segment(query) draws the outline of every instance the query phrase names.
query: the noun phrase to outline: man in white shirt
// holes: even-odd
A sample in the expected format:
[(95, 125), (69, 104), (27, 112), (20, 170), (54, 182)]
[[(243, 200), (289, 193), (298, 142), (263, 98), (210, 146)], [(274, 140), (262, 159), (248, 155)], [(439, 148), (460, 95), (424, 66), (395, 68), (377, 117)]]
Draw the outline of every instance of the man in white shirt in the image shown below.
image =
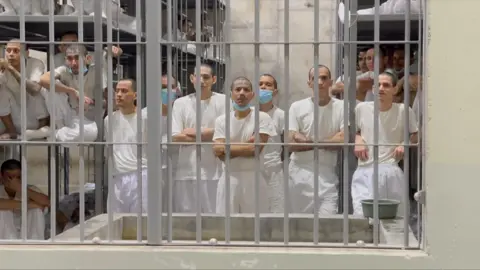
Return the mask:
[[(102, 85), (101, 89), (95, 89), (95, 66), (88, 65), (86, 61), (86, 48), (82, 45), (70, 45), (66, 51), (66, 65), (55, 68), (55, 85), (50, 85), (50, 72), (46, 72), (40, 79), (40, 84), (48, 90), (68, 94), (68, 100), (62, 99), (56, 100), (56, 111), (51, 113), (56, 113), (56, 125), (57, 129), (56, 136), (57, 140), (64, 142), (74, 142), (80, 140), (80, 121), (79, 102), (84, 102), (84, 141), (93, 141), (97, 138), (98, 130), (95, 122), (94, 107), (95, 100), (91, 99), (96, 91), (104, 91), (107, 87), (107, 80), (105, 72), (103, 75)], [(84, 100), (80, 101), (79, 82), (81, 74), (83, 74), (84, 82)], [(84, 66), (80, 67), (79, 57), (84, 57)], [(50, 96), (48, 93), (45, 97), (47, 97), (47, 103)], [(105, 103), (104, 99), (99, 101)]]
[[(255, 133), (258, 133), (259, 139), (259, 143), (267, 143), (269, 138), (277, 135), (275, 126), (273, 121), (267, 113), (260, 111), (259, 116), (258, 130), (255, 129), (255, 112), (250, 103), (255, 95), (251, 82), (246, 77), (239, 77), (233, 81), (231, 88), (232, 92), (231, 96), (233, 101), (233, 111), (222, 115), (216, 119), (213, 141), (215, 142), (214, 149), (215, 156), (225, 162), (226, 148), (225, 142), (228, 135), (231, 143), (230, 152), (230, 162), (229, 166), (230, 172), (230, 201), (226, 203), (226, 176), (224, 170), (218, 184), (216, 212), (220, 214), (224, 214), (226, 210), (226, 205), (229, 205), (231, 213), (254, 213), (259, 206), (259, 212), (269, 212), (269, 201), (265, 195), (268, 191), (267, 180), (261, 172), (259, 175), (259, 203), (255, 199), (255, 174), (258, 158), (263, 165), (263, 150), (264, 146), (260, 146), (259, 156), (255, 157)], [(226, 117), (230, 117), (230, 134), (226, 134)], [(245, 145), (236, 145), (233, 143), (249, 143)]]
[[(7, 43), (5, 49), (5, 59), (0, 59), (0, 120), (1, 118), (0, 135), (0, 139), (14, 139), (21, 131), (21, 59), (22, 46), (19, 40), (14, 39)], [(28, 48), (24, 48), (26, 53), (25, 73), (26, 97), (26, 105), (27, 118), (26, 135), (27, 139), (38, 139), (47, 137), (49, 133), (49, 129), (48, 124), (49, 116), (44, 99), (40, 94), (41, 87), (38, 82), (45, 69), (43, 62), (38, 59), (29, 57), (28, 54)]]
[[(196, 80), (200, 80), (201, 88), (197, 89), (195, 93), (177, 99), (173, 107), (172, 116), (172, 134), (174, 142), (181, 142), (186, 144), (180, 146), (177, 171), (174, 186), (174, 212), (187, 212), (191, 213), (196, 212), (198, 206), (202, 212), (214, 212), (218, 180), (221, 174), (221, 168), (219, 160), (214, 157), (212, 145), (200, 145), (201, 155), (198, 166), (200, 166), (200, 198), (197, 198), (197, 154), (196, 137), (199, 136), (203, 142), (212, 142), (212, 139), (215, 126), (215, 119), (220, 115), (225, 114), (225, 95), (212, 92), (212, 87), (216, 82), (216, 77), (211, 66), (203, 63), (200, 69), (190, 76), (191, 83), (197, 88)], [(196, 113), (201, 112), (201, 123), (196, 123)], [(201, 134), (196, 134), (196, 126), (200, 124)], [(197, 95), (200, 95), (201, 103), (197, 105)]]
[[(1, 177), (0, 188), (0, 239), (21, 239), (21, 227), (22, 220), (21, 216), (22, 202), (21, 163), (17, 160), (11, 159), (3, 162), (0, 168)], [(45, 219), (43, 210), (50, 206), (50, 202), (48, 196), (44, 195), (37, 187), (28, 184), (27, 189), (27, 239), (40, 240), (44, 240), (45, 226)]]
[[(284, 213), (284, 190), (283, 159), (283, 147), (280, 145), (265, 145), (264, 156), (263, 177), (267, 180), (268, 186), (267, 192), (269, 201), (269, 208), (270, 212)], [(284, 111), (273, 104), (273, 100), (278, 94), (278, 86), (277, 81), (273, 75), (269, 74), (263, 74), (259, 79), (259, 95), (260, 111), (267, 113), (273, 121), (277, 135), (269, 137), (268, 142), (276, 143), (279, 144), (283, 142), (283, 137), (285, 122)]]
[[(313, 90), (314, 84), (318, 83), (318, 104), (314, 104), (314, 97), (308, 98), (294, 102), (290, 107), (289, 116), (289, 134), (291, 157), (289, 167), (290, 179), (291, 211), (295, 213), (314, 213), (314, 181), (318, 181), (318, 213), (324, 215), (337, 213), (338, 187), (339, 182), (336, 170), (338, 151), (340, 147), (330, 146), (322, 146), (321, 143), (343, 143), (344, 116), (343, 101), (331, 98), (329, 94), (329, 88), (332, 84), (331, 73), (327, 66), (319, 65), (318, 70), (318, 82), (314, 82), (314, 67), (309, 72), (308, 86)], [(318, 150), (312, 146), (294, 145), (298, 143), (320, 143)], [(318, 119), (318, 135), (315, 139), (315, 118)], [(318, 160), (314, 161), (314, 151), (318, 151)], [(318, 115), (314, 115), (314, 106), (318, 106)], [(315, 180), (315, 167), (318, 167), (318, 178)]]
[[(135, 102), (136, 98), (136, 82), (131, 79), (123, 79), (117, 83), (115, 91), (115, 100), (118, 110), (111, 115), (106, 117), (104, 121), (105, 133), (105, 138), (108, 142), (110, 133), (114, 143), (130, 143), (128, 144), (113, 144), (113, 150), (114, 172), (114, 186), (109, 188), (115, 188), (115, 198), (109, 198), (110, 208), (114, 213), (136, 213), (141, 205), (142, 212), (146, 212), (147, 208), (147, 167), (146, 150), (142, 151), (143, 157), (137, 157), (137, 147), (134, 143), (146, 142), (147, 134), (146, 115), (142, 113), (141, 117), (137, 115)], [(137, 121), (142, 121), (142, 141), (138, 141), (137, 136)], [(142, 160), (142, 179), (138, 179), (137, 162), (139, 158)], [(137, 190), (139, 181), (142, 181), (142, 197), (140, 198)], [(111, 123), (112, 130), (108, 130)]]
[[(379, 125), (378, 144), (394, 144), (398, 146), (379, 146), (378, 167), (379, 199), (391, 199), (400, 201), (402, 205), (405, 201), (404, 194), (405, 183), (404, 174), (397, 162), (403, 159), (404, 151), (404, 130), (407, 128), (410, 134), (410, 142), (415, 144), (418, 140), (417, 136), (418, 130), (415, 114), (411, 108), (405, 108), (404, 104), (393, 103), (393, 96), (395, 92), (395, 86), (398, 81), (398, 78), (393, 70), (388, 70), (379, 75)], [(373, 199), (373, 168), (374, 158), (373, 154), (374, 134), (374, 102), (365, 102), (357, 105), (355, 110), (356, 114), (357, 133), (355, 141), (355, 148), (354, 152), (358, 159), (358, 166), (352, 178), (352, 196), (354, 212), (355, 215), (363, 215), (361, 201), (365, 199)], [(405, 127), (404, 122), (405, 115), (404, 110), (409, 109), (409, 127)]]

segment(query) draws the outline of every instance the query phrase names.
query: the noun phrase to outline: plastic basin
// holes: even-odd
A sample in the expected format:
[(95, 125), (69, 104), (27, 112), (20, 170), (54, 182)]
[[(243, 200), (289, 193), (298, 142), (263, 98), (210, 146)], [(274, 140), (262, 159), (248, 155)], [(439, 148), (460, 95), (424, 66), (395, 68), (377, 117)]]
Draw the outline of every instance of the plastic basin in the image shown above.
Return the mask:
[[(378, 206), (379, 210), (378, 213), (379, 219), (392, 219), (396, 218), (399, 204), (400, 204), (400, 201), (395, 200), (383, 199), (378, 199)], [(367, 218), (373, 218), (374, 208), (374, 200), (372, 199), (361, 200), (361, 202), (364, 216)]]

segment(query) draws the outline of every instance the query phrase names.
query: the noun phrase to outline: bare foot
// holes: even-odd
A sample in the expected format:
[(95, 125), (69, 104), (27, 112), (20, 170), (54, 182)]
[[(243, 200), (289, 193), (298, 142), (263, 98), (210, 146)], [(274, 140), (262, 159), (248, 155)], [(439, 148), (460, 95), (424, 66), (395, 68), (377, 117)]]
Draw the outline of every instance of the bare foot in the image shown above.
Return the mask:
[(1, 135), (0, 136), (0, 140), (8, 140), (12, 139), (12, 137), (9, 133), (5, 133)]

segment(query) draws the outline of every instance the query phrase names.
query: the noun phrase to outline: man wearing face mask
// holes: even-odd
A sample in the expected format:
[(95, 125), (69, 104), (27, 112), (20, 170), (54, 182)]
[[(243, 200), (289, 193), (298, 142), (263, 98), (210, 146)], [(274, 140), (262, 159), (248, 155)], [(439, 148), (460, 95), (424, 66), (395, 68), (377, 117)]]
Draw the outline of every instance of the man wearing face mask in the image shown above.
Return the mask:
[[(255, 95), (252, 88), (252, 84), (246, 77), (239, 77), (232, 82), (231, 91), (231, 95), (233, 102), (233, 111), (222, 115), (216, 119), (215, 128), (215, 132), (213, 138), (215, 144), (213, 148), (216, 157), (225, 162), (226, 148), (225, 143), (229, 134), (231, 145), (230, 150), (230, 200), (228, 203), (231, 213), (254, 213), (257, 206), (260, 207), (259, 211), (264, 213), (269, 211), (269, 202), (266, 196), (261, 195), (257, 205), (254, 196), (256, 187), (255, 178), (256, 165), (257, 160), (255, 156), (255, 132), (259, 135), (260, 143), (264, 143), (268, 142), (269, 138), (277, 135), (273, 121), (266, 112), (259, 111), (259, 117), (258, 130), (255, 129), (255, 110), (249, 105)], [(224, 214), (226, 210), (225, 194), (226, 188), (226, 177), (223, 172), (218, 184), (217, 197), (217, 203), (216, 212), (220, 214)], [(260, 194), (266, 194), (268, 190), (267, 184), (268, 180), (264, 178), (264, 174), (259, 174), (259, 180)], [(230, 117), (230, 134), (226, 133), (226, 118)], [(260, 146), (259, 156), (261, 164), (263, 164), (263, 146)], [(235, 143), (249, 143), (245, 145), (235, 145)]]
[[(64, 93), (68, 96), (68, 100), (62, 99), (56, 99), (56, 112), (50, 111), (50, 114), (56, 113), (56, 125), (57, 129), (56, 136), (57, 140), (65, 142), (73, 142), (79, 140), (80, 132), (80, 121), (79, 102), (84, 102), (84, 141), (93, 141), (97, 138), (98, 130), (95, 122), (94, 105), (95, 101), (91, 98), (96, 91), (104, 91), (107, 87), (107, 81), (106, 74), (103, 72), (102, 89), (95, 89), (95, 66), (91, 66), (87, 64), (86, 53), (86, 48), (82, 45), (70, 45), (66, 51), (66, 65), (55, 69), (55, 85), (50, 85), (50, 72), (45, 73), (40, 79), (40, 83), (44, 88), (57, 93)], [(84, 100), (80, 100), (79, 81), (82, 74), (84, 81)], [(48, 93), (45, 97), (49, 105), (50, 96)], [(80, 58), (83, 58), (83, 66), (80, 66)], [(104, 99), (97, 102), (105, 103)]]
[[(195, 73), (190, 76), (190, 81), (194, 85), (196, 92), (180, 98), (175, 101), (172, 112), (172, 138), (174, 142), (181, 142), (186, 144), (180, 146), (178, 162), (174, 183), (174, 212), (180, 212), (195, 213), (198, 206), (201, 212), (208, 213), (214, 212), (218, 179), (220, 178), (221, 170), (220, 164), (213, 154), (213, 150), (211, 145), (200, 145), (201, 157), (197, 165), (197, 147), (195, 144), (197, 136), (204, 142), (211, 142), (215, 126), (215, 119), (220, 115), (225, 114), (225, 95), (212, 92), (212, 87), (216, 82), (216, 77), (211, 66), (207, 64), (202, 64), (199, 70), (195, 70)], [(200, 166), (200, 180), (199, 178), (200, 197), (197, 196), (197, 166)], [(201, 123), (196, 122), (197, 112), (201, 112)], [(200, 126), (201, 133), (197, 134), (196, 125)], [(197, 104), (197, 95), (200, 95), (200, 104)], [(197, 89), (197, 82), (200, 81), (200, 89)]]
[[(314, 96), (294, 102), (290, 107), (289, 116), (289, 139), (291, 144), (288, 149), (292, 152), (289, 168), (290, 178), (291, 210), (294, 213), (314, 213), (314, 181), (318, 181), (318, 213), (324, 215), (334, 214), (337, 212), (338, 186), (339, 182), (336, 170), (339, 146), (321, 146), (322, 143), (343, 143), (344, 115), (343, 101), (331, 98), (329, 94), (329, 88), (332, 84), (330, 68), (320, 64), (317, 69), (318, 75), (318, 82), (314, 81), (314, 67), (308, 73), (308, 86), (314, 91), (314, 85), (318, 83), (318, 104), (315, 104)], [(295, 145), (299, 143), (319, 143), (318, 149), (311, 146)], [(318, 136), (316, 141), (315, 134), (315, 118), (318, 119)], [(315, 164), (314, 151), (318, 151), (318, 159)], [(318, 167), (318, 178), (315, 180), (315, 167)], [(316, 105), (319, 113), (314, 115)]]
[[(268, 184), (268, 193), (270, 212), (284, 212), (284, 192), (283, 183), (284, 179), (283, 172), (283, 148), (279, 145), (266, 145), (264, 153), (264, 169), (262, 172)], [(271, 74), (263, 74), (259, 80), (259, 95), (260, 111), (267, 113), (272, 118), (276, 131), (277, 135), (269, 137), (268, 142), (276, 143), (279, 144), (283, 142), (284, 122), (284, 111), (273, 104), (273, 99), (278, 93), (278, 87), (276, 79)]]

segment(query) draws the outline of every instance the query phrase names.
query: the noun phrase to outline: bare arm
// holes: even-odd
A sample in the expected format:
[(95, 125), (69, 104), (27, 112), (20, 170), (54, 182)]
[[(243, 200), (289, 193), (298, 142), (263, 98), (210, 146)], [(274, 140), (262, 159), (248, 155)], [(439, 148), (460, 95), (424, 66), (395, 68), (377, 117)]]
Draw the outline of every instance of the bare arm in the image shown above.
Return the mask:
[(196, 141), (195, 137), (192, 137), (185, 134), (179, 133), (181, 134), (179, 134), (172, 136), (172, 141), (175, 142), (196, 142)]
[(40, 206), (44, 207), (48, 207), (50, 206), (50, 202), (49, 198), (45, 194), (38, 192), (35, 191), (29, 188), (27, 190), (27, 197), (34, 202)]
[[(0, 210), (17, 210), (21, 209), (21, 201), (9, 199), (0, 199)], [(28, 202), (27, 207), (28, 209), (39, 208), (43, 208), (33, 202)]]
[(223, 161), (225, 160), (225, 139), (218, 139), (214, 141), (213, 149), (214, 153), (214, 155), (218, 158)]
[(418, 143), (419, 140), (417, 139), (419, 139), (418, 132), (414, 132), (416, 133), (412, 133), (410, 136), (410, 142), (412, 143), (416, 143), (414, 144)]
[(214, 129), (212, 128), (204, 128), (202, 131), (201, 137), (202, 141), (211, 142), (213, 138), (214, 133)]
[[(254, 157), (255, 155), (255, 145), (256, 144), (253, 143), (246, 145), (231, 145), (231, 146), (230, 150), (231, 158), (242, 157)], [(265, 143), (268, 141), (269, 135), (265, 134), (259, 134), (260, 140), (261, 143)], [(263, 149), (264, 145), (260, 145), (260, 153)]]
[[(26, 86), (26, 90), (32, 95), (37, 95), (40, 91), (42, 87), (40, 84), (34, 81), (27, 79), (25, 79)], [(8, 70), (13, 76), (17, 81), (19, 83), (21, 83), (21, 73), (16, 70), (16, 69), (9, 65)]]
[[(329, 139), (323, 141), (322, 143), (343, 143), (344, 141), (344, 133), (345, 132), (341, 131), (339, 132)], [(337, 150), (341, 148), (341, 146), (331, 146), (326, 145), (328, 146), (321, 146), (319, 147), (325, 149), (330, 150)]]
[(291, 152), (301, 152), (310, 151), (314, 149), (313, 145), (308, 145), (310, 146), (304, 145), (296, 145), (294, 144), (301, 143), (313, 143), (313, 141), (308, 139), (302, 134), (298, 132), (294, 131), (290, 131), (289, 134), (289, 140), (290, 144), (287, 149)]
[[(55, 74), (55, 81), (56, 79), (55, 87), (55, 91), (69, 94), (73, 94), (75, 95), (77, 94), (77, 90), (71, 87), (69, 87), (65, 85), (61, 82), (59, 80), (61, 75)], [(41, 76), (39, 84), (43, 87), (47, 89), (51, 90), (50, 79), (50, 72), (47, 72)]]

